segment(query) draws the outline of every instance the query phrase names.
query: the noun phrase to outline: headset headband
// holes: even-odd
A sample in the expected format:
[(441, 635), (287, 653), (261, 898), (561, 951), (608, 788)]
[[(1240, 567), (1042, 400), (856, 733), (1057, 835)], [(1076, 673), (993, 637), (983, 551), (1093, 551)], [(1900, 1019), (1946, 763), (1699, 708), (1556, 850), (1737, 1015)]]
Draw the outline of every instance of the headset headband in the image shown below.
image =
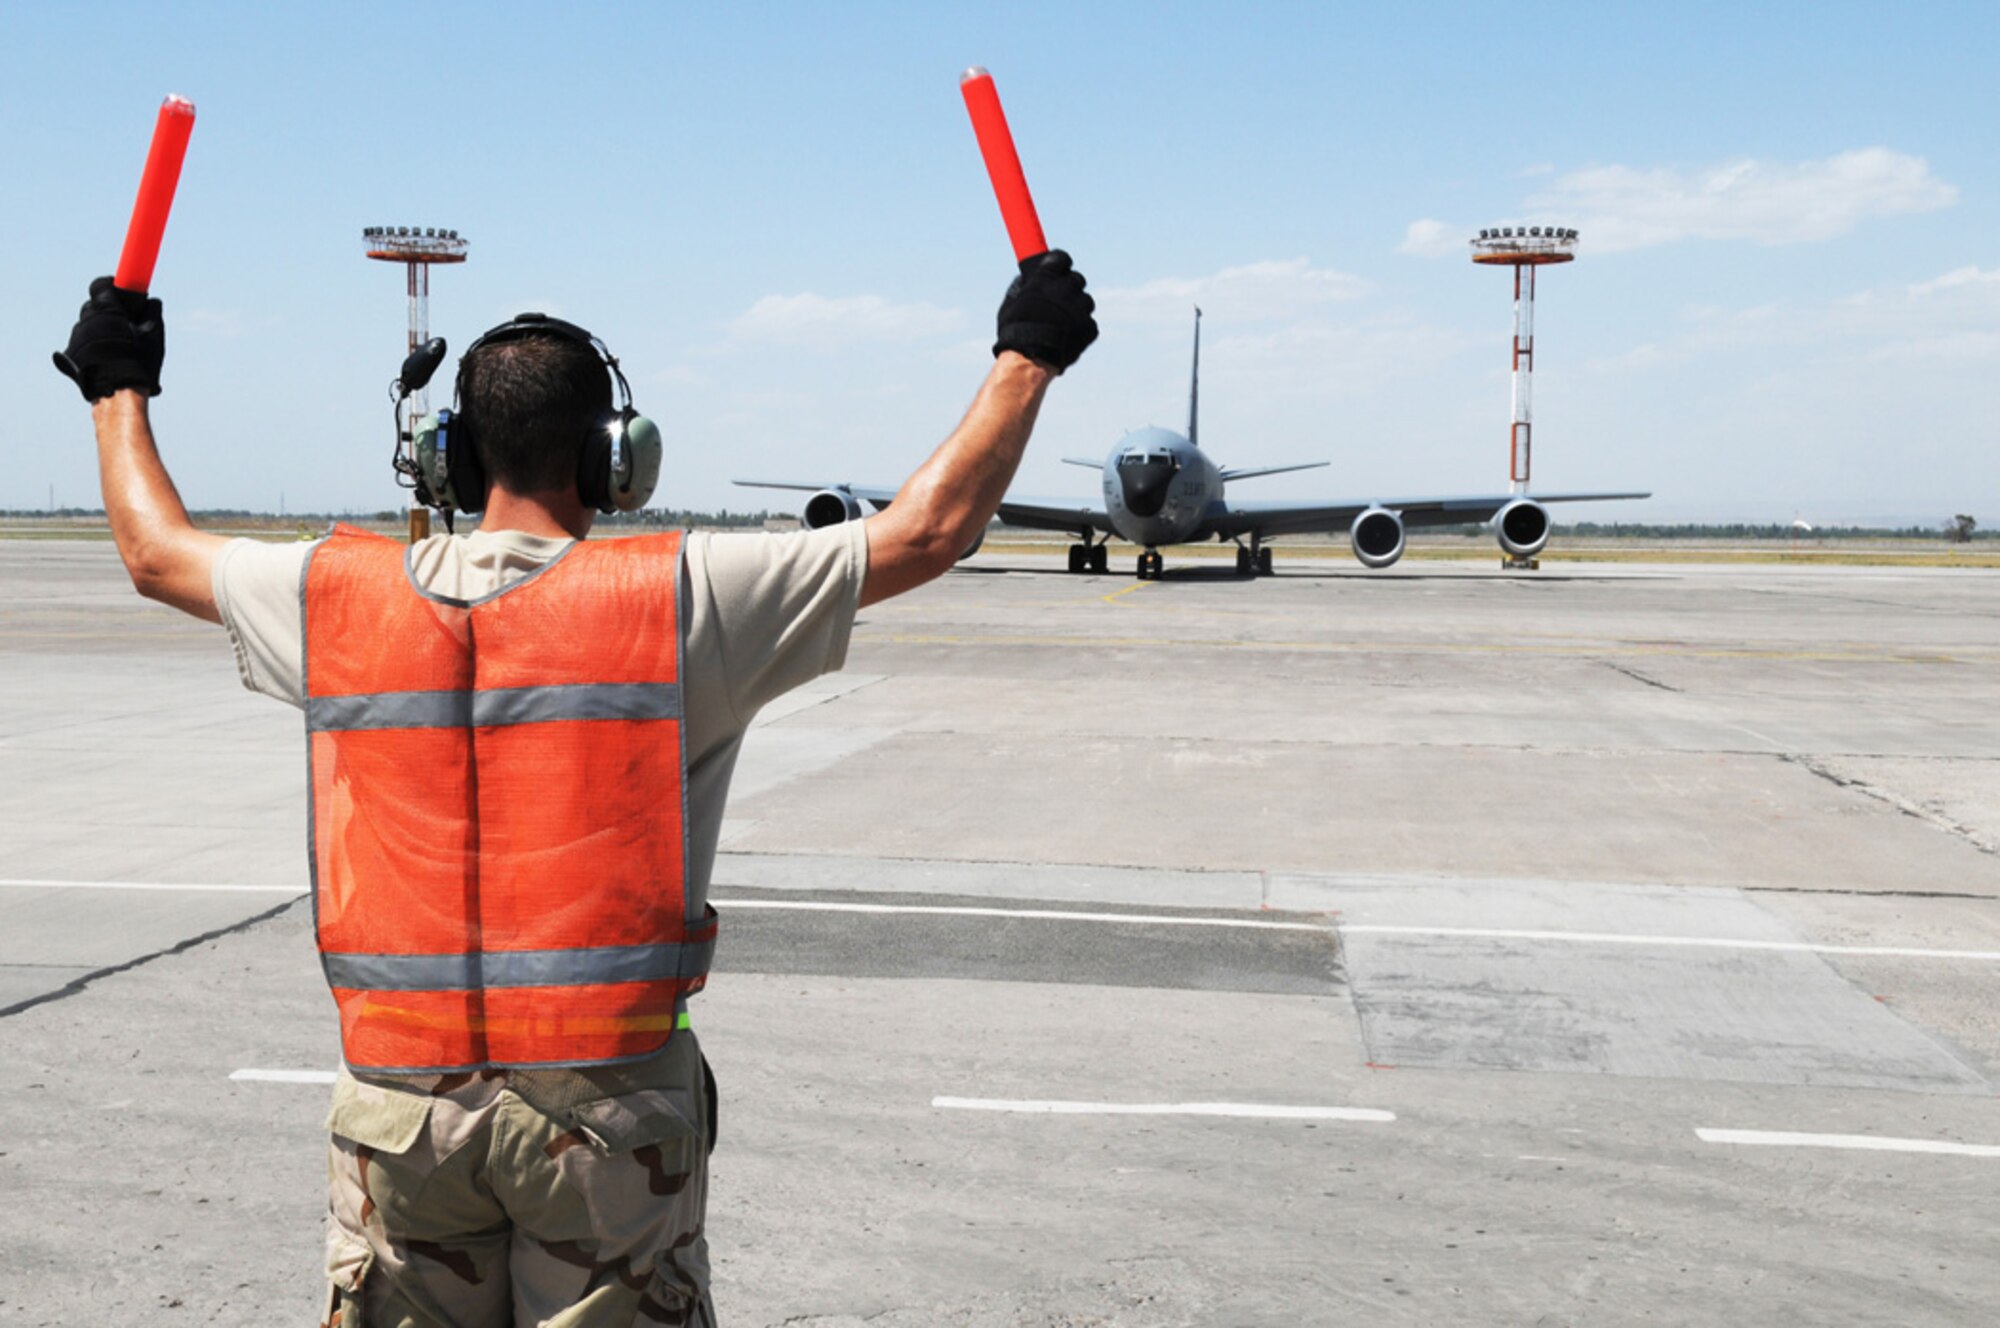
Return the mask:
[(629, 386), (617, 359), (601, 339), (578, 325), (538, 312), (524, 312), (481, 335), (460, 357), (460, 376), (466, 364), (478, 350), (487, 345), (539, 336), (553, 336), (589, 348), (598, 355), (617, 383), (621, 398), (620, 413), (631, 407), (632, 397)]

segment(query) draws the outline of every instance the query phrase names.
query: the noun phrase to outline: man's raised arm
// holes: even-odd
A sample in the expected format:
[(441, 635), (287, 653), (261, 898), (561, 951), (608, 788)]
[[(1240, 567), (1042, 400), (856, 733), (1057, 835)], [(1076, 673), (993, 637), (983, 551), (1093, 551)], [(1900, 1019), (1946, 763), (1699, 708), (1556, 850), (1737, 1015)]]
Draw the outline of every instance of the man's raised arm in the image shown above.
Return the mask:
[(863, 607), (904, 592), (945, 573), (978, 538), (993, 517), (1020, 462), (1049, 382), (1076, 360), (1097, 336), (1093, 301), (1066, 253), (1056, 250), (1024, 260), (999, 309), (995, 364), (962, 421), (924, 464), (903, 484), (890, 508), (867, 519), (868, 567), (860, 599)]
[(75, 382), (92, 407), (105, 509), (122, 559), (139, 593), (211, 622), (222, 621), (213, 596), (211, 577), (216, 556), (228, 540), (195, 528), (159, 456), (149, 422), (147, 399), (160, 393), (159, 377), (164, 357), (164, 326), (159, 300), (115, 287), (108, 277), (94, 281), (65, 351), (55, 354), (56, 367)]

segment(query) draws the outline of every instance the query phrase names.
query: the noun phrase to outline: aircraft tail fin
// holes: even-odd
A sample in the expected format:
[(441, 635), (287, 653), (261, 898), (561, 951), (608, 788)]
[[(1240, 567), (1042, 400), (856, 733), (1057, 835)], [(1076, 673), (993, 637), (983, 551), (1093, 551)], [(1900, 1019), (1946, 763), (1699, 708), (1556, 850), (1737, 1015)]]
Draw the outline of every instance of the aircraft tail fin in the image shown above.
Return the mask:
[(1202, 312), (1196, 305), (1195, 312), (1193, 355), (1191, 371), (1190, 397), (1187, 436), (1190, 443), (1197, 444), (1200, 324)]

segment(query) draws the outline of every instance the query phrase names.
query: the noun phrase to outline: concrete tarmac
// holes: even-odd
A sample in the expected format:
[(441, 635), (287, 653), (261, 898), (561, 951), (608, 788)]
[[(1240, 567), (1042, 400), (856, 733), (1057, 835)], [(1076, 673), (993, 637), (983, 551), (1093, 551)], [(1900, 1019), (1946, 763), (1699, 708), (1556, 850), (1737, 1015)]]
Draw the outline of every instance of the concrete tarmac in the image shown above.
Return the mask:
[[(713, 894), (725, 917), (718, 973), (694, 1017), (724, 1094), (709, 1227), (724, 1322), (761, 1325), (1876, 1324), (1979, 1323), (2000, 1299), (2000, 573), (1956, 570), (1570, 566), (1529, 575), (1415, 564), (1381, 574), (1283, 554), (1275, 578), (1246, 582), (1197, 566), (1157, 583), (1063, 574), (1055, 560), (985, 554), (930, 588), (863, 612), (847, 666), (765, 711), (740, 763)], [(317, 1301), (325, 1087), (339, 1051), (304, 908), (302, 751), (297, 713), (241, 690), (222, 633), (136, 599), (107, 544), (0, 542), (0, 1196), (0, 1324), (309, 1322)]]

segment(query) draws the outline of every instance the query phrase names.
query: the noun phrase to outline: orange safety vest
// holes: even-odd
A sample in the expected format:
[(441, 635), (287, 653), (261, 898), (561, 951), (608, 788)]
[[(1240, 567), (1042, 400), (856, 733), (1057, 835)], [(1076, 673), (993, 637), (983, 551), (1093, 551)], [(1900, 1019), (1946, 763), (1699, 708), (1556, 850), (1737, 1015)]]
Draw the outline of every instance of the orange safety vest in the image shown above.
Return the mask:
[(703, 986), (716, 942), (715, 912), (689, 898), (678, 609), (680, 534), (575, 544), (536, 573), (472, 602), (432, 595), (414, 584), (401, 543), (340, 526), (310, 554), (302, 582), (313, 889), (318, 947), (341, 1018), (344, 1059), (355, 1069), (407, 1073), (498, 1067), (602, 1064), (652, 1055), (685, 1020), (685, 998)]

